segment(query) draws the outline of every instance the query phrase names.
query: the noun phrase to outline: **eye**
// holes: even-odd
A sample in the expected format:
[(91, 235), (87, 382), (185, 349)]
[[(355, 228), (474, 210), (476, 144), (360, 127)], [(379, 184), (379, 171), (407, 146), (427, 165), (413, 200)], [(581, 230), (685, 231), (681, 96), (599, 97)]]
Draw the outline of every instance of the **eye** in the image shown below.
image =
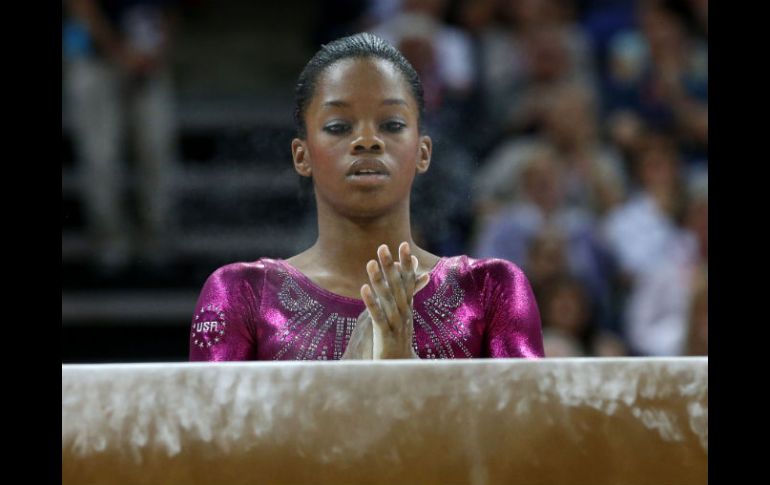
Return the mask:
[(349, 132), (350, 127), (347, 123), (335, 122), (324, 126), (323, 129), (326, 132), (335, 135), (339, 135)]
[(394, 121), (389, 121), (383, 124), (384, 130), (391, 133), (397, 133), (401, 131), (406, 128), (406, 124), (402, 121), (392, 120)]

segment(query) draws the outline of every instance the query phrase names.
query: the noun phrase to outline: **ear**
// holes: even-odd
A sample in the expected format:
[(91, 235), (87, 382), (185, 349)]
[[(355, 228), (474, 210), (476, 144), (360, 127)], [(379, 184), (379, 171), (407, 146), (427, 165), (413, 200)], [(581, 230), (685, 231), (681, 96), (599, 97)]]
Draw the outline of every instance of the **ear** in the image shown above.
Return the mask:
[(432, 151), (432, 139), (428, 136), (423, 136), (420, 138), (419, 151), (419, 155), (416, 168), (418, 174), (425, 173), (428, 169), (430, 164)]
[(299, 175), (306, 177), (311, 177), (312, 173), (312, 170), (306, 144), (305, 141), (295, 137), (292, 141), (291, 146), (294, 168)]

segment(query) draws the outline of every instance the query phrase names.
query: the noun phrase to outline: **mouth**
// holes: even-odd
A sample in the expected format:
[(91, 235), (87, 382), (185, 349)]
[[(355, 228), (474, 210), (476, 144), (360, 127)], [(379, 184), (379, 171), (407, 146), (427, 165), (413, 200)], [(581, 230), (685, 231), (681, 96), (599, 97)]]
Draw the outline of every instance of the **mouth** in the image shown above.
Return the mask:
[(389, 175), (380, 173), (367, 172), (363, 171), (365, 172), (356, 173), (346, 176), (347, 181), (354, 183), (358, 185), (364, 185), (368, 186), (373, 184), (377, 185), (382, 183), (389, 179)]
[(389, 171), (384, 163), (378, 159), (360, 159), (353, 162), (346, 173), (346, 177), (361, 178), (368, 178), (383, 179), (389, 176)]

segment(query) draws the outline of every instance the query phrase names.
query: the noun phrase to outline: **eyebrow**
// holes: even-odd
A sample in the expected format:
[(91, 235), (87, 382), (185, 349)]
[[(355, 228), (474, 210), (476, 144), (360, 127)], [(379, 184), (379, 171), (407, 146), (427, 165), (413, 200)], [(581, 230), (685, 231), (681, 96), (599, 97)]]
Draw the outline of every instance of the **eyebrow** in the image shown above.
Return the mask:
[(408, 105), (408, 104), (405, 100), (398, 98), (388, 98), (390, 99), (386, 99), (380, 104), (385, 105)]
[[(382, 101), (381, 105), (402, 105), (407, 106), (408, 104), (404, 99), (398, 98), (389, 98)], [(339, 107), (350, 107), (350, 103), (342, 100), (331, 100), (323, 103), (324, 107), (328, 106)]]

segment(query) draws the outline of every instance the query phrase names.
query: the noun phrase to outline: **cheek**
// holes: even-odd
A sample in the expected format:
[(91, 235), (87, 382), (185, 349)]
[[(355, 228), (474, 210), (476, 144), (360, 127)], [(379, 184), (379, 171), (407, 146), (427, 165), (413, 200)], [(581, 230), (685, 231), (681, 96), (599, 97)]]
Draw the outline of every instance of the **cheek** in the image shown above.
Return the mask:
[(333, 140), (315, 139), (308, 139), (308, 151), (312, 162), (314, 166), (319, 167), (327, 165), (334, 162), (339, 159), (340, 155), (346, 153), (346, 144)]
[(413, 167), (415, 166), (420, 157), (419, 135), (411, 135), (400, 140), (391, 141), (388, 149), (389, 155), (401, 163)]

